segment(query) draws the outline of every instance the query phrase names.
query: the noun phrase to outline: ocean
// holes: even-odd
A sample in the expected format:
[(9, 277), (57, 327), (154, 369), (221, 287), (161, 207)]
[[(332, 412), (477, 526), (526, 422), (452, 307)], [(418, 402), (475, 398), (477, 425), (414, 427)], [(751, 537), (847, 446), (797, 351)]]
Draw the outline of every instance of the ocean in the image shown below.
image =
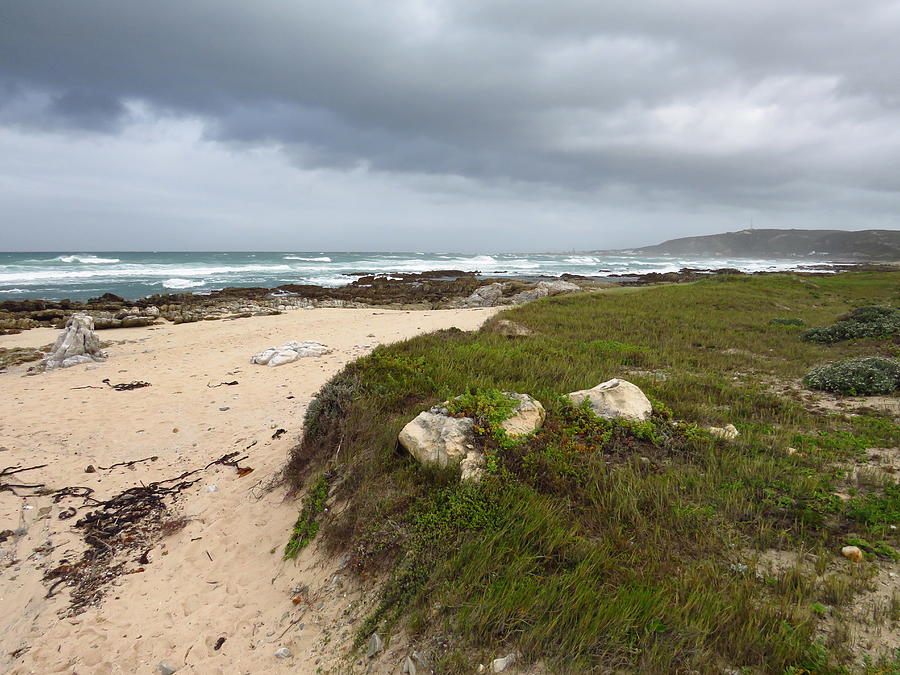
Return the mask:
[(28, 253), (0, 253), (0, 300), (36, 298), (52, 300), (67, 299), (82, 300), (109, 292), (133, 300), (153, 294), (179, 292), (205, 293), (228, 286), (250, 286), (273, 287), (285, 284), (311, 284), (334, 287), (350, 283), (358, 273), (419, 272), (443, 269), (477, 271), (486, 276), (511, 277), (570, 274), (625, 277), (652, 272), (672, 272), (685, 267), (702, 268), (736, 268), (745, 271), (774, 271), (799, 269), (810, 262), (794, 260), (741, 260), (725, 258), (673, 258), (573, 253), (533, 254), (492, 254), (472, 255), (448, 253), (246, 252), (32, 252)]

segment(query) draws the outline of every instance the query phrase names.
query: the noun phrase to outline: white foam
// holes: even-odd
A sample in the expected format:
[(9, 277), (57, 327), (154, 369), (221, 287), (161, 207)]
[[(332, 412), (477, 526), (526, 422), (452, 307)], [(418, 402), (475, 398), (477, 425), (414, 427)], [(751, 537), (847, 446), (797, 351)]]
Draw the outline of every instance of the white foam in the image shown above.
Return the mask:
[(202, 281), (179, 278), (171, 278), (162, 282), (163, 286), (170, 289), (184, 289), (204, 286), (206, 282)]
[(56, 261), (70, 263), (97, 264), (112, 264), (120, 262), (120, 259), (112, 258), (103, 258), (91, 255), (78, 254), (78, 255), (59, 256), (51, 260)]
[(291, 255), (284, 256), (284, 260), (294, 260), (310, 262), (332, 262), (331, 258), (326, 256), (318, 257), (304, 257)]
[(293, 270), (289, 265), (241, 265), (230, 267), (226, 266), (180, 267), (164, 265), (152, 266), (130, 265), (121, 267), (84, 270), (43, 270), (0, 273), (0, 284), (19, 283), (40, 283), (51, 281), (63, 283), (81, 279), (102, 277), (109, 279), (121, 278), (158, 277), (182, 278), (191, 277), (207, 277), (213, 275), (224, 275), (249, 272), (284, 272)]
[(26, 292), (25, 289), (15, 288), (11, 288), (13, 289), (1, 290), (0, 289), (0, 293), (17, 293)]

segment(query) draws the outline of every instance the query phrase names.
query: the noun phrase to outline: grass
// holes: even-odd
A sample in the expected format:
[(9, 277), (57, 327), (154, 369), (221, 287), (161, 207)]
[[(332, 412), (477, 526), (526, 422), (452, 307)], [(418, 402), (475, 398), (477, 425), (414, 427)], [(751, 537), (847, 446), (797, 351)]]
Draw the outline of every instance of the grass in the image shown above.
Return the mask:
[[(324, 470), (331, 476), (331, 498), (343, 502), (339, 515), (312, 508), (307, 497), (292, 541), (306, 541), (317, 533), (307, 523), (314, 512), (322, 544), (337, 552), (350, 549), (352, 570), (387, 578), (379, 604), (357, 632), (360, 644), (374, 631), (389, 632), (401, 626), (422, 642), (434, 635), (452, 636), (438, 672), (472, 672), (471, 654), (518, 650), (528, 659), (541, 659), (559, 673), (714, 671), (729, 667), (755, 672), (841, 672), (850, 656), (839, 631), (822, 641), (819, 605), (850, 603), (867, 582), (868, 574), (823, 576), (800, 570), (770, 578), (753, 572), (753, 549), (813, 552), (825, 568), (848, 539), (870, 541), (868, 569), (900, 544), (890, 525), (896, 509), (895, 481), (844, 502), (834, 494), (847, 469), (868, 448), (900, 445), (900, 431), (894, 421), (871, 412), (854, 417), (810, 411), (799, 400), (775, 393), (768, 383), (798, 379), (812, 367), (835, 359), (891, 353), (890, 339), (868, 338), (829, 345), (806, 341), (775, 318), (790, 316), (808, 325), (822, 325), (856, 306), (897, 304), (897, 275), (888, 273), (849, 273), (814, 279), (792, 275), (714, 277), (694, 284), (554, 297), (503, 312), (475, 334), (449, 329), (377, 350), (350, 365), (325, 386), (307, 413), (305, 438), (295, 450), (286, 472), (297, 487), (312, 482), (315, 495)], [(396, 445), (399, 429), (422, 409), (459, 395), (453, 410), (482, 420), (485, 431), (478, 438), (491, 462), (482, 484), (459, 484), (457, 473), (422, 467)], [(609, 423), (569, 404), (562, 394), (591, 386), (621, 376), (641, 387), (654, 403), (654, 416), (645, 423)], [(507, 412), (503, 391), (529, 393), (544, 404), (548, 417), (540, 432), (516, 444), (491, 431)], [(492, 326), (503, 317), (528, 327), (534, 334), (512, 339), (493, 333)], [(732, 443), (711, 437), (702, 427), (734, 423), (742, 434)], [(873, 654), (878, 668), (893, 661)]]

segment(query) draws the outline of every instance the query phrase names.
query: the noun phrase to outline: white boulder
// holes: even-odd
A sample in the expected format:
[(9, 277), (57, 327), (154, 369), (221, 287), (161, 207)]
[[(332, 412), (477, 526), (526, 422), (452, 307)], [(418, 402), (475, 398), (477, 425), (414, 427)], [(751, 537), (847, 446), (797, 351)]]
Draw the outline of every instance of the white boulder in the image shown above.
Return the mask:
[(539, 401), (526, 394), (506, 392), (506, 395), (518, 401), (510, 417), (500, 424), (509, 436), (517, 436), (533, 432), (542, 426), (546, 416), (545, 409)]
[(267, 359), (267, 365), (270, 367), (275, 367), (296, 361), (299, 357), (298, 352), (290, 349), (279, 349)]
[(573, 283), (561, 280), (551, 282), (545, 281), (538, 282), (533, 289), (521, 292), (512, 296), (510, 299), (513, 304), (522, 304), (547, 297), (550, 297), (562, 294), (580, 291), (580, 287)]
[(308, 340), (303, 342), (293, 341), (287, 342), (280, 346), (267, 349), (251, 357), (250, 363), (260, 365), (266, 365), (274, 367), (290, 363), (304, 357), (318, 357), (333, 351), (330, 347), (315, 341)]
[(728, 424), (723, 427), (708, 427), (707, 429), (713, 436), (727, 440), (734, 440), (739, 436), (739, 432), (733, 424)]
[(547, 289), (539, 285), (532, 289), (515, 294), (509, 300), (514, 304), (522, 304), (547, 297), (549, 294)]
[[(399, 435), (399, 443), (421, 463), (435, 465), (441, 467), (460, 466), (462, 480), (480, 480), (485, 464), (484, 456), (475, 446), (474, 418), (468, 417), (457, 418), (449, 415), (445, 402), (419, 414), (403, 428)], [(540, 402), (525, 394), (506, 393), (517, 401), (514, 411), (501, 425), (509, 436), (520, 436), (537, 430), (544, 423), (545, 411)]]
[(474, 450), (474, 419), (467, 417), (455, 418), (448, 415), (445, 408), (436, 405), (431, 410), (422, 412), (402, 429), (399, 435), (399, 442), (418, 460), (424, 464), (433, 464), (440, 467), (445, 467), (451, 464), (460, 464), (470, 450)]
[(504, 288), (504, 284), (500, 283), (492, 283), (480, 287), (464, 300), (463, 304), (469, 307), (490, 307), (495, 305), (502, 296)]
[(81, 313), (76, 313), (69, 318), (63, 331), (57, 339), (52, 349), (42, 363), (47, 369), (65, 368), (85, 363), (91, 363), (106, 360), (107, 356), (100, 348), (100, 341), (94, 330), (94, 322), (91, 316)]
[(542, 281), (537, 284), (537, 288), (542, 288), (546, 290), (549, 296), (581, 291), (580, 287), (573, 283), (562, 280), (552, 281), (553, 282)]
[(591, 409), (599, 416), (606, 419), (613, 419), (620, 418), (635, 421), (643, 421), (649, 418), (652, 412), (652, 405), (644, 393), (635, 385), (625, 380), (616, 378), (600, 384), (590, 389), (573, 392), (568, 394), (569, 398), (578, 406), (585, 399), (589, 400)]

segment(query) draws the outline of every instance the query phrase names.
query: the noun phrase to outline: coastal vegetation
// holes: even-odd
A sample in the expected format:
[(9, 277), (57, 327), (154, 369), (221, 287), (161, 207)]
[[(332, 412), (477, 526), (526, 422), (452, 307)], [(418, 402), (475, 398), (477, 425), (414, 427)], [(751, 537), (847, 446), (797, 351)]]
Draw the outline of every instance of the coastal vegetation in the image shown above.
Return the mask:
[[(858, 641), (860, 627), (899, 625), (900, 591), (870, 595), (900, 554), (900, 492), (896, 477), (877, 463), (900, 445), (895, 411), (863, 406), (803, 388), (802, 377), (813, 369), (842, 359), (879, 359), (896, 365), (897, 345), (889, 333), (827, 342), (803, 339), (802, 327), (822, 325), (857, 307), (897, 307), (900, 293), (895, 272), (861, 272), (818, 277), (795, 275), (717, 275), (692, 284), (617, 289), (555, 297), (503, 311), (475, 333), (449, 329), (378, 349), (351, 364), (324, 386), (307, 410), (304, 439), (294, 450), (285, 476), (308, 495), (285, 554), (292, 556), (315, 537), (327, 550), (348, 555), (349, 570), (383, 580), (379, 600), (357, 630), (357, 644), (402, 630), (433, 654), (436, 673), (467, 673), (491, 654), (513, 650), (558, 672), (660, 672), (887, 673), (900, 671), (900, 655)], [(478, 442), (488, 461), (482, 482), (460, 482), (458, 470), (422, 466), (396, 444), (399, 430), (417, 414), (444, 400), (453, 400), (450, 413), (475, 417)], [(561, 396), (618, 377), (637, 384), (653, 402), (653, 416), (645, 422), (606, 421)], [(535, 434), (513, 441), (498, 428), (511, 403), (502, 392), (528, 392), (546, 407), (546, 423)], [(705, 428), (734, 424), (740, 434), (734, 441), (716, 437)], [(860, 563), (840, 557), (842, 546), (861, 550)], [(514, 336), (500, 324), (523, 326)]]

